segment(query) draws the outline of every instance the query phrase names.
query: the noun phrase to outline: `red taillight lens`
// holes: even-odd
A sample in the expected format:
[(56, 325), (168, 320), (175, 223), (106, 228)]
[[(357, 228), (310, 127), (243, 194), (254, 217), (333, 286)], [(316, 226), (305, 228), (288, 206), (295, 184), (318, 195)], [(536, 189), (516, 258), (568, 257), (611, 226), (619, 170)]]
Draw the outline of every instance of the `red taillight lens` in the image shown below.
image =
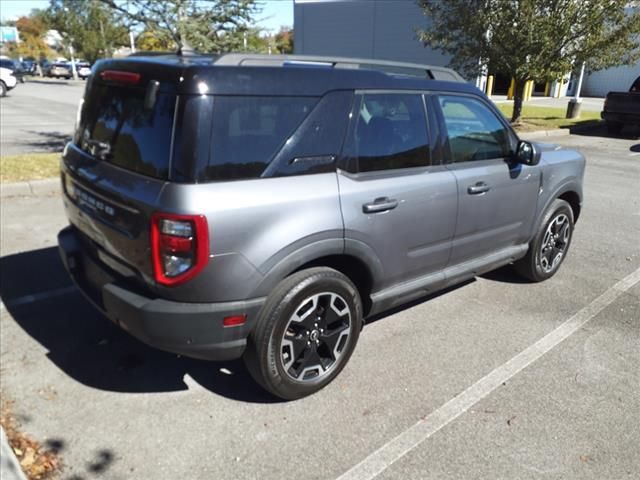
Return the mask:
[(203, 215), (178, 215), (157, 213), (152, 215), (151, 226), (151, 248), (155, 279), (159, 284), (167, 286), (174, 286), (188, 281), (200, 272), (208, 262), (209, 250), (208, 227), (206, 219)]
[(106, 70), (99, 73), (102, 80), (107, 81), (126, 84), (136, 84), (140, 81), (141, 75), (137, 73), (122, 71), (110, 70)]

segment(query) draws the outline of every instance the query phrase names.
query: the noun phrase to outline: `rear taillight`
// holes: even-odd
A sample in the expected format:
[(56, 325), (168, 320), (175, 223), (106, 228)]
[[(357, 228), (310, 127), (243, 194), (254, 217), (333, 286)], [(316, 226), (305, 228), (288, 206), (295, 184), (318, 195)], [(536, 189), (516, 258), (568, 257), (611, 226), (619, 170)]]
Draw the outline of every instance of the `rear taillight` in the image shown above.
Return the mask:
[(198, 274), (204, 267), (208, 261), (209, 251), (208, 226), (205, 216), (199, 215), (178, 215), (158, 213), (152, 215), (151, 226), (151, 248), (155, 279), (157, 283), (167, 286), (174, 286), (186, 282)]

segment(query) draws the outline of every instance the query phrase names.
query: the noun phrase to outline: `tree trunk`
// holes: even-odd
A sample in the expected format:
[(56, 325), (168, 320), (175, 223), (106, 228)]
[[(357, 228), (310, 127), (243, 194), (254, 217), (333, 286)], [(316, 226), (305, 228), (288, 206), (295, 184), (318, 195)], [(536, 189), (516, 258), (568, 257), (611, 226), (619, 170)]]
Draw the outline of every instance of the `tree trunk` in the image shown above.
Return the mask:
[(522, 111), (524, 93), (526, 82), (526, 80), (520, 79), (515, 79), (514, 92), (514, 98), (513, 111), (511, 121), (512, 124), (518, 123), (521, 117)]

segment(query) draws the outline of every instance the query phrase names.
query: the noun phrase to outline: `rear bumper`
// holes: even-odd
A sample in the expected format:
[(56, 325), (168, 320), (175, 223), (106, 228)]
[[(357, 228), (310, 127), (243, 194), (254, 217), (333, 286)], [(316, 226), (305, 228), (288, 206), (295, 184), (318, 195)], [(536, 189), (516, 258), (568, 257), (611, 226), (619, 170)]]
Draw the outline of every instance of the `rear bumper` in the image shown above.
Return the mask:
[(636, 114), (628, 113), (624, 113), (608, 112), (602, 111), (600, 117), (606, 121), (614, 122), (618, 122), (627, 125), (640, 125), (640, 115)]
[[(63, 264), (76, 284), (86, 297), (109, 319), (138, 339), (151, 346), (167, 351), (195, 358), (210, 360), (228, 360), (238, 358), (243, 354), (248, 336), (265, 299), (261, 298), (234, 302), (212, 303), (184, 303), (149, 297), (124, 284), (102, 263), (91, 258), (81, 247), (77, 232), (74, 227), (67, 227), (58, 234), (59, 249)], [(244, 314), (248, 318), (244, 325), (225, 328), (223, 322), (224, 317)]]

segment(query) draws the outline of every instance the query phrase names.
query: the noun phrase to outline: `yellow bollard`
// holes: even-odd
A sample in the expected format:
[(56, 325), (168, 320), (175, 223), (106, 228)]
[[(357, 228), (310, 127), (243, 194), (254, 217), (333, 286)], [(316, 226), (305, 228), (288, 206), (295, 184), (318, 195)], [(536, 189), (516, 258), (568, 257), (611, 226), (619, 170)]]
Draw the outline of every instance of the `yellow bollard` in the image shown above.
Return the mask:
[(512, 79), (508, 90), (507, 97), (508, 100), (512, 100), (514, 96), (515, 84), (515, 80), (513, 77)]
[(534, 80), (530, 80), (526, 82), (525, 86), (524, 97), (524, 101), (528, 101), (531, 99), (534, 87)]
[(493, 75), (489, 75), (487, 79), (486, 90), (486, 94), (490, 99), (492, 94), (494, 81), (494, 77)]
[(550, 83), (548, 80), (545, 85), (545, 89), (544, 94), (545, 97), (550, 95)]

